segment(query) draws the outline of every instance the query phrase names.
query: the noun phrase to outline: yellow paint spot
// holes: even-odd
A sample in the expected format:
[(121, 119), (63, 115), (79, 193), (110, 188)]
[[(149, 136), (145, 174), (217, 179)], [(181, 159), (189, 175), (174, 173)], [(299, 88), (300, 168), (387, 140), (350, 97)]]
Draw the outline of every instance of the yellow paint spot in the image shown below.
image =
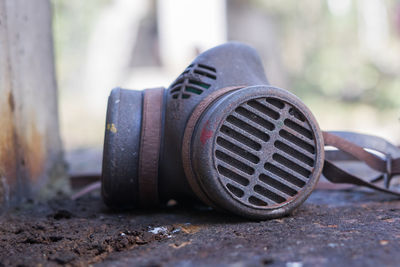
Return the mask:
[(111, 123), (112, 124), (107, 124), (107, 130), (112, 131), (110, 132), (116, 133), (117, 131), (117, 127), (116, 129), (115, 124)]

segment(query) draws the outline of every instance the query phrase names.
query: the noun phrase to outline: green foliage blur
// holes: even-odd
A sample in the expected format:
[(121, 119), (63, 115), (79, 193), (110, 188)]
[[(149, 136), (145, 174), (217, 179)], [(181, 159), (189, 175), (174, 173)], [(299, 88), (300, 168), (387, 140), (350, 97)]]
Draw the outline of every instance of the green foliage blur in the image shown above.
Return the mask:
[(344, 103), (360, 104), (362, 103), (373, 106), (381, 110), (400, 107), (400, 34), (398, 21), (400, 1), (391, 0), (382, 1), (386, 7), (388, 24), (390, 37), (387, 46), (372, 58), (364, 49), (364, 45), (360, 39), (360, 15), (357, 11), (363, 1), (349, 1), (349, 6), (345, 14), (333, 14), (328, 7), (328, 1), (318, 1), (310, 0), (287, 3), (287, 1), (266, 1), (256, 0), (251, 3), (260, 7), (267, 16), (272, 16), (279, 27), (281, 49), (286, 53), (284, 62), (293, 91), (303, 99), (316, 98), (332, 98)]
[[(385, 137), (394, 142), (400, 142), (400, 41), (400, 0), (305, 0), (299, 1), (277, 0), (226, 0), (226, 10), (228, 39), (243, 41), (256, 47), (263, 59), (264, 63), (276, 63), (266, 69), (268, 77), (276, 85), (290, 90), (302, 99), (314, 114), (322, 129), (329, 130), (348, 130), (375, 134)], [(60, 94), (61, 130), (67, 147), (90, 145), (100, 146), (103, 139), (104, 117), (84, 117), (86, 103), (79, 103), (83, 89), (84, 71), (89, 47), (89, 39), (103, 13), (119, 0), (52, 0), (53, 12), (53, 27), (58, 85)], [(371, 44), (362, 36), (371, 32), (377, 36), (372, 42), (381, 45), (379, 49), (371, 50)], [(152, 3), (150, 12), (157, 14), (157, 0), (148, 0)], [(262, 45), (272, 43), (274, 56), (265, 52), (271, 47)], [(255, 28), (239, 27), (243, 21)], [(377, 5), (381, 9), (365, 8), (369, 4)], [(363, 17), (363, 10), (369, 12), (368, 17)], [(368, 24), (368, 20), (376, 22), (380, 25)], [(79, 121), (84, 118), (88, 123), (83, 124)], [(278, 79), (273, 79), (280, 74), (284, 74)]]
[(57, 77), (60, 91), (62, 95), (66, 91), (71, 89), (70, 84), (75, 84), (74, 80), (82, 78), (76, 75), (81, 72), (83, 67), (89, 38), (100, 12), (105, 6), (111, 2), (110, 0), (52, 0), (53, 18), (53, 31), (56, 63)]

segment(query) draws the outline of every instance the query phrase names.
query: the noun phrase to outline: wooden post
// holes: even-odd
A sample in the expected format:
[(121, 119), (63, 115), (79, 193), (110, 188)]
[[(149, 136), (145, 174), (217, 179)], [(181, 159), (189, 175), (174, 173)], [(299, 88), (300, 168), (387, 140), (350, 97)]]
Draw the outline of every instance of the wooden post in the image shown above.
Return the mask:
[(64, 177), (64, 168), (61, 142), (59, 133), (57, 95), (54, 66), (53, 51), (51, 6), (49, 0), (37, 0), (33, 1), (19, 0), (0, 0), (0, 209), (12, 203), (18, 202), (22, 199), (35, 196), (48, 184), (54, 184), (56, 177)]

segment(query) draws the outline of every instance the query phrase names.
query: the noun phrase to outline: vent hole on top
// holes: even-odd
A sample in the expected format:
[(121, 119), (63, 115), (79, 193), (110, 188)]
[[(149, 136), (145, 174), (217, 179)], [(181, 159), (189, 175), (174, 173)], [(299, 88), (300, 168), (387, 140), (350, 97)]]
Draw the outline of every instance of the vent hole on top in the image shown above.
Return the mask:
[[(201, 80), (205, 77), (216, 80), (216, 69), (212, 67), (205, 65), (200, 64), (198, 65), (190, 64), (185, 70), (174, 82), (169, 88), (169, 92), (173, 95), (175, 93), (179, 91), (179, 95), (172, 98), (175, 99), (181, 98), (184, 99), (188, 99), (192, 95), (199, 95), (203, 93), (204, 89), (208, 89), (211, 87), (211, 83), (207, 83)], [(204, 77), (199, 77), (198, 75), (203, 76)], [(194, 74), (199, 74), (195, 76)]]
[(275, 154), (277, 153), (273, 154), (273, 160), (274, 160), (279, 163), (296, 172), (307, 178), (310, 176), (311, 172), (294, 162), (286, 158), (279, 154)]
[(227, 118), (227, 121), (238, 127), (256, 137), (260, 139), (265, 142), (268, 142), (270, 138), (269, 135), (263, 132), (241, 120), (231, 115), (230, 114)]
[(289, 114), (293, 116), (299, 120), (303, 122), (307, 121), (306, 120), (305, 118), (300, 112), (293, 108), (290, 108), (289, 110)]
[(216, 80), (216, 76), (207, 72), (197, 69), (196, 70), (195, 68), (194, 73), (204, 76), (205, 76), (212, 79)]
[(311, 158), (298, 151), (292, 147), (280, 141), (276, 141), (274, 144), (275, 147), (284, 152), (294, 157), (312, 167), (314, 166), (314, 160)]
[(244, 196), (244, 191), (228, 183), (227, 185), (226, 185), (229, 190), (236, 196), (240, 198)]
[(206, 65), (202, 64), (198, 64), (198, 67), (203, 68), (209, 70), (213, 72), (216, 72), (216, 69), (213, 67)]
[(250, 106), (275, 120), (279, 119), (280, 116), (279, 113), (262, 104), (261, 105), (258, 101), (252, 100), (247, 103)]
[(313, 140), (313, 135), (311, 131), (296, 123), (288, 119), (285, 119), (284, 124), (290, 128), (296, 131), (302, 135), (306, 137), (311, 140)]
[(230, 128), (224, 125), (223, 124), (220, 131), (226, 135), (236, 140), (250, 148), (254, 150), (258, 151), (261, 149), (261, 145), (258, 143)]
[(215, 153), (215, 154), (217, 158), (233, 167), (242, 171), (250, 175), (254, 174), (254, 169), (246, 164), (230, 156), (219, 150), (218, 149)]
[(271, 177), (264, 174), (260, 174), (259, 178), (261, 182), (262, 182), (290, 196), (293, 196), (297, 194), (297, 191), (280, 182), (276, 180)]
[(193, 93), (199, 95), (202, 93), (202, 90), (198, 89), (188, 86), (186, 86), (185, 89), (186, 93), (187, 92)]
[(278, 99), (267, 98), (266, 101), (267, 102), (280, 109), (283, 109), (285, 105), (282, 101), (276, 100)]
[(190, 79), (189, 82), (190, 83), (201, 87), (205, 89), (207, 89), (212, 85), (203, 82)]
[(305, 185), (305, 182), (291, 174), (283, 170), (272, 164), (267, 162), (264, 166), (265, 169), (270, 172), (291, 183), (296, 186), (301, 188), (302, 187)]
[(173, 94), (180, 91), (181, 87), (182, 86), (179, 86), (175, 88), (170, 91), (171, 94)]
[(251, 204), (258, 206), (267, 206), (268, 204), (262, 200), (253, 196), (250, 196), (248, 200)]
[(218, 137), (217, 140), (217, 144), (230, 151), (247, 160), (253, 163), (257, 164), (260, 160), (258, 157), (242, 148), (236, 145), (221, 137)]
[(179, 79), (173, 83), (170, 87), (170, 88), (174, 88), (175, 86), (180, 85), (183, 83), (184, 79), (180, 78), (182, 79)]
[(280, 136), (294, 144), (300, 147), (313, 154), (315, 153), (315, 148), (311, 145), (299, 138), (288, 132), (284, 130), (281, 130), (279, 133)]
[(244, 186), (246, 186), (249, 184), (249, 180), (246, 178), (224, 167), (220, 165), (218, 165), (218, 172), (222, 175), (234, 181), (235, 182)]
[(191, 96), (189, 94), (182, 94), (182, 99), (187, 99)]
[(277, 203), (281, 203), (286, 201), (286, 199), (279, 195), (259, 185), (255, 185), (257, 186), (254, 186), (254, 191), (263, 196)]

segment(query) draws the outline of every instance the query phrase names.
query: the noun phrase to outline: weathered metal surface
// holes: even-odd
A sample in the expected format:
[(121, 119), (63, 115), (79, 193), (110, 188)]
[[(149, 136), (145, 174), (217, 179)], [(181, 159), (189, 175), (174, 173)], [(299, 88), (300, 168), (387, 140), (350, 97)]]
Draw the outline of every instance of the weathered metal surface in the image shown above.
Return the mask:
[(187, 180), (182, 160), (182, 147), (184, 146), (183, 139), (187, 123), (194, 110), (201, 101), (212, 94), (227, 87), (239, 87), (261, 84), (269, 84), (260, 57), (254, 49), (246, 45), (235, 42), (224, 44), (208, 50), (198, 56), (169, 87), (166, 94), (166, 109), (164, 129), (164, 146), (161, 154), (160, 177), (160, 187), (164, 188), (165, 192), (161, 197), (167, 199), (174, 197), (180, 197), (184, 198), (196, 196), (193, 191)]
[(50, 4), (48, 0), (33, 1), (9, 0), (0, 0), (0, 123), (1, 127), (0, 136), (0, 207), (23, 198), (31, 197), (31, 193), (36, 193), (55, 176), (62, 177), (64, 166), (62, 159), (61, 143), (58, 128), (57, 95), (54, 69)]
[[(182, 147), (182, 162), (185, 174), (188, 182), (191, 188), (195, 193), (202, 201), (208, 205), (213, 206), (212, 201), (209, 200), (206, 194), (204, 194), (198, 182), (195, 178), (192, 167), (191, 162), (191, 142), (193, 133), (197, 123), (199, 119), (204, 112), (216, 98), (218, 98), (227, 93), (244, 87), (240, 86), (234, 86), (232, 87), (226, 87), (221, 89), (206, 97), (197, 105), (189, 119), (186, 126), (183, 138)], [(207, 137), (212, 136), (212, 133), (207, 132)]]
[[(267, 82), (261, 62), (254, 49), (240, 43), (231, 43), (210, 50), (199, 56), (172, 84), (164, 93), (164, 98), (162, 123), (159, 125), (161, 134), (158, 176), (158, 189), (160, 202), (165, 202), (172, 198), (191, 198), (195, 197), (185, 177), (181, 157), (183, 136), (187, 121), (193, 110), (202, 99), (214, 92), (230, 85), (239, 83), (250, 84), (266, 84)], [(128, 90), (120, 89), (120, 93), (128, 96), (122, 100), (117, 102), (118, 94), (115, 90), (110, 96), (108, 105), (107, 125), (116, 126), (107, 130), (104, 144), (103, 173), (102, 177), (103, 187), (106, 203), (116, 206), (137, 206), (149, 203), (139, 203), (138, 174), (138, 163), (136, 159), (139, 155), (141, 144), (138, 133), (141, 133), (143, 108), (142, 103), (142, 93), (137, 91), (136, 95)], [(223, 76), (224, 68), (228, 68), (232, 65), (240, 65), (248, 61), (246, 70), (234, 68), (229, 76)], [(229, 62), (225, 60), (229, 58)]]
[(110, 206), (121, 207), (135, 205), (139, 200), (138, 175), (140, 139), (142, 116), (142, 91), (125, 90), (120, 88), (117, 88), (112, 91), (108, 100), (108, 104), (104, 145), (103, 153), (102, 176), (102, 193), (105, 203)]
[[(323, 160), (323, 141), (317, 123), (309, 111), (301, 101), (293, 95), (284, 90), (268, 86), (253, 86), (232, 91), (210, 104), (197, 124), (191, 143), (191, 167), (202, 190), (212, 201), (214, 205), (221, 209), (252, 218), (267, 218), (283, 216), (301, 204), (312, 191), (321, 173)], [(209, 133), (205, 142), (202, 138), (206, 130)]]
[[(121, 207), (156, 206), (171, 199), (184, 199), (201, 200), (208, 205), (217, 209), (234, 213), (248, 218), (259, 219), (275, 218), (290, 213), (306, 199), (315, 187), (322, 170), (327, 179), (334, 183), (346, 183), (364, 186), (400, 196), (398, 192), (388, 189), (392, 176), (400, 173), (400, 150), (386, 141), (377, 137), (341, 132), (337, 134), (321, 131), (312, 113), (302, 101), (289, 92), (269, 85), (260, 60), (255, 50), (241, 43), (227, 43), (208, 50), (197, 57), (170, 86), (167, 90), (150, 89), (144, 94), (122, 89), (113, 90), (109, 99), (103, 164), (102, 187), (106, 203)], [(330, 145), (344, 152), (329, 155), (343, 160), (343, 153), (348, 153), (347, 159), (356, 158), (379, 172), (379, 177), (370, 182), (345, 171), (324, 158), (324, 145)], [(146, 99), (146, 94), (158, 96), (151, 107)], [(385, 154), (385, 160), (367, 150), (372, 149)], [(379, 187), (374, 182), (384, 181), (386, 188)], [(149, 121), (146, 114), (155, 114), (154, 120)], [(122, 101), (121, 94), (128, 96)]]
[[(269, 218), (285, 215), (303, 202), (313, 189), (322, 170), (323, 154), (323, 142), (320, 130), (310, 111), (300, 100), (287, 91), (269, 86), (259, 57), (251, 47), (237, 43), (228, 43), (209, 50), (198, 56), (171, 85), (166, 91), (146, 90), (144, 94), (122, 89), (114, 90), (109, 99), (103, 165), (103, 192), (106, 202), (115, 206), (139, 206), (156, 205), (158, 197), (164, 203), (172, 198), (177, 199), (198, 197), (210, 206), (251, 218)], [(236, 138), (227, 137), (219, 127), (232, 128), (260, 148), (248, 148)], [(146, 94), (165, 93), (165, 106), (161, 97), (150, 105), (146, 104)], [(156, 119), (149, 121), (145, 114), (157, 114)], [(231, 167), (230, 178), (219, 169), (227, 170)], [(250, 155), (257, 159), (257, 166), (246, 156)], [(247, 185), (239, 184), (237, 176), (246, 181)], [(130, 96), (122, 100), (121, 93)], [(220, 139), (229, 145), (221, 146)], [(245, 169), (252, 169), (253, 173), (246, 173)], [(138, 157), (139, 161), (129, 160)], [(155, 137), (148, 140), (147, 135)]]

